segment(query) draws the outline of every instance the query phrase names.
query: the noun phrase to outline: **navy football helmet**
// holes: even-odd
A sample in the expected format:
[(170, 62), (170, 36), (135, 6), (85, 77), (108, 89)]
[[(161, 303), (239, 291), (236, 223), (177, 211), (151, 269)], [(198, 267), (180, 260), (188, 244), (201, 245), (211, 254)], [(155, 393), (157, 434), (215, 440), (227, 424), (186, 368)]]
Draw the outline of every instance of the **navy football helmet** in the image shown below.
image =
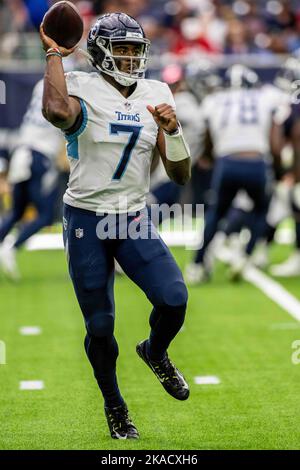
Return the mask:
[(222, 82), (217, 70), (213, 63), (209, 59), (203, 59), (188, 64), (185, 69), (185, 81), (188, 88), (196, 97), (199, 102), (201, 102), (207, 94), (211, 93), (221, 88)]
[[(123, 13), (113, 13), (102, 15), (93, 26), (89, 33), (87, 41), (87, 49), (92, 65), (102, 72), (111, 76), (119, 83), (124, 86), (129, 86), (135, 83), (139, 79), (144, 78), (149, 54), (150, 41), (145, 38), (145, 34), (142, 27), (135, 19), (128, 15)], [(113, 45), (131, 44), (140, 45), (140, 51), (139, 55), (128, 56), (122, 55), (114, 55), (113, 50)], [(130, 71), (126, 72), (119, 70), (118, 63), (121, 60), (126, 60), (130, 66)]]
[(241, 64), (235, 64), (227, 69), (225, 76), (225, 81), (224, 85), (231, 88), (253, 88), (259, 86), (259, 78), (255, 71)]

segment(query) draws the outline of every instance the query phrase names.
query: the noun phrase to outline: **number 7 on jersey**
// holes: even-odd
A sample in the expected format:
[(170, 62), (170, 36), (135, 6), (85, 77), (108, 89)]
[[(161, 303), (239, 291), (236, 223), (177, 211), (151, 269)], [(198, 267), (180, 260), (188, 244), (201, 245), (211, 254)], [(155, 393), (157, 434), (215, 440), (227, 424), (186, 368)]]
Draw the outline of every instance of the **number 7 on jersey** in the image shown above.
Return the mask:
[(113, 175), (112, 179), (116, 181), (121, 179), (125, 171), (131, 156), (133, 150), (138, 140), (141, 130), (144, 126), (138, 126), (118, 124), (110, 123), (110, 134), (119, 135), (120, 132), (129, 134), (129, 138), (127, 143), (123, 151), (121, 158), (117, 167)]

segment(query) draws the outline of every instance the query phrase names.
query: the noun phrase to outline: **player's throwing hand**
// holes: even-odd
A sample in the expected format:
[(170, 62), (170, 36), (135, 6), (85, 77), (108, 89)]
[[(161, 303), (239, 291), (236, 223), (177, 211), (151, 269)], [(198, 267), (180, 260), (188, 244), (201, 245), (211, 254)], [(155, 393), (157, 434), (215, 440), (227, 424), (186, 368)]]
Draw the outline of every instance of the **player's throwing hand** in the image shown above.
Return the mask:
[(174, 109), (169, 104), (163, 103), (153, 107), (148, 104), (147, 109), (152, 115), (154, 119), (158, 126), (162, 128), (167, 132), (171, 133), (175, 131), (178, 127), (176, 115)]
[(43, 22), (40, 26), (40, 35), (41, 41), (43, 45), (43, 48), (46, 52), (50, 49), (59, 49), (60, 52), (63, 57), (65, 57), (73, 53), (77, 46), (74, 47), (70, 49), (67, 49), (63, 47), (58, 45), (55, 41), (45, 34), (43, 27)]

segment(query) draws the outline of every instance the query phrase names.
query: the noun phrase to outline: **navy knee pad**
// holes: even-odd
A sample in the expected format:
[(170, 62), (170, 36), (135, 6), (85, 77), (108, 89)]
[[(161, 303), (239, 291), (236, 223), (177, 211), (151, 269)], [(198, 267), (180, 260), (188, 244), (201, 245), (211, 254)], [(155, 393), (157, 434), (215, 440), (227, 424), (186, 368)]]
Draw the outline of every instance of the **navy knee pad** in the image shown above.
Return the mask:
[(172, 284), (166, 284), (164, 288), (163, 295), (164, 305), (167, 307), (186, 308), (188, 297), (188, 292), (185, 284), (182, 280), (178, 280), (173, 282)]

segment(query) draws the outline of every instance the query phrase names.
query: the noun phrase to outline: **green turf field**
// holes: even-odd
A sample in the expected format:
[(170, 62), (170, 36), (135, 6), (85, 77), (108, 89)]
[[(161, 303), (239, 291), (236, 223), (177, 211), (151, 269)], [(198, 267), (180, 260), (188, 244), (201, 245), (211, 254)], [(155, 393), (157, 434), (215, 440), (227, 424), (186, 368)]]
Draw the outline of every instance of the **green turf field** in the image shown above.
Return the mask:
[[(225, 268), (219, 265), (213, 282), (204, 286), (190, 289), (189, 306), (184, 331), (178, 335), (170, 350), (170, 356), (185, 375), (191, 386), (191, 396), (187, 402), (178, 402), (167, 395), (155, 377), (134, 352), (136, 343), (148, 335), (148, 319), (150, 307), (144, 295), (126, 278), (118, 278), (115, 285), (117, 315), (116, 332), (120, 349), (118, 368), (120, 386), (141, 436), (140, 441), (114, 441), (109, 437), (101, 398), (83, 349), (84, 326), (66, 270), (64, 254), (58, 251), (23, 252), (18, 256), (24, 280), (17, 286), (0, 278), (1, 306), (0, 340), (5, 341), (7, 348), (7, 365), (0, 365), (0, 449), (300, 449), (300, 414), (299, 399), (300, 365), (292, 365), (291, 358), (293, 341), (300, 338), (300, 325), (256, 288), (246, 283), (232, 285), (227, 282)], [(20, 380), (44, 380), (45, 390), (19, 391)], [(193, 383), (194, 376), (216, 375), (222, 380), (220, 385), (197, 385)], [(41, 336), (21, 336), (18, 331), (21, 326), (39, 326), (43, 329)], [(284, 281), (284, 286), (300, 299), (299, 280)], [(177, 249), (173, 252), (182, 267), (192, 252)], [(288, 252), (288, 248), (274, 247), (273, 259), (280, 262)]]

